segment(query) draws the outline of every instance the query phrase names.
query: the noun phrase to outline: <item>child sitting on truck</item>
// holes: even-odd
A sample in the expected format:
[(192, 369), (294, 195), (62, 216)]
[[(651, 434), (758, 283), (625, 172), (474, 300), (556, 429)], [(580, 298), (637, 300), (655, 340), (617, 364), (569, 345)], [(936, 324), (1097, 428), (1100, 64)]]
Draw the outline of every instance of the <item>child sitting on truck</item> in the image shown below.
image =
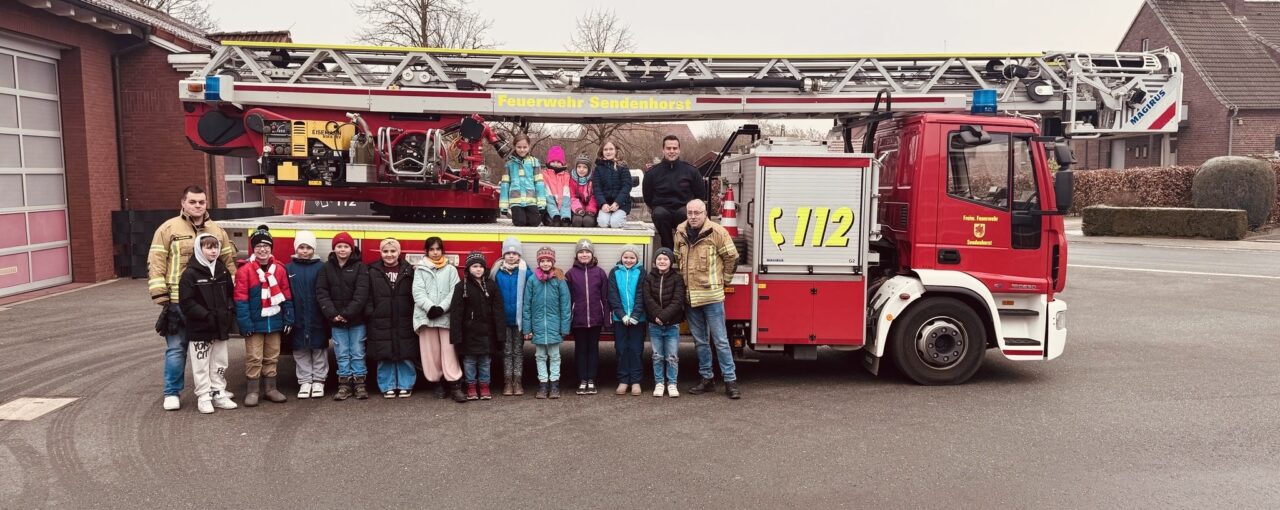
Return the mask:
[(572, 216), (571, 225), (577, 227), (596, 227), (597, 220), (598, 205), (593, 191), (592, 176), (589, 157), (580, 154), (576, 159), (574, 174), (571, 181), (572, 205)]
[(520, 134), (515, 137), (513, 143), (515, 151), (507, 160), (500, 187), (499, 207), (501, 212), (510, 215), (513, 226), (538, 226), (542, 221), (542, 212), (546, 207), (546, 191), (543, 180), (541, 161), (530, 155), (531, 143), (527, 135)]
[(562, 147), (557, 145), (550, 148), (547, 153), (546, 167), (542, 172), (543, 182), (547, 191), (546, 210), (543, 215), (543, 223), (547, 226), (569, 226), (571, 222), (570, 174), (567, 170), (565, 153)]

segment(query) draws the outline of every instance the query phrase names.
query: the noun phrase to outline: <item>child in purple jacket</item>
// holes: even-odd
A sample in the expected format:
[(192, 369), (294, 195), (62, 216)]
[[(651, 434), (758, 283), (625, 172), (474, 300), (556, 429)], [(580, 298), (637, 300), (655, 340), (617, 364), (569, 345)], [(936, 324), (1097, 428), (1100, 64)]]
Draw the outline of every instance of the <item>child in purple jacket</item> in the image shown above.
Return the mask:
[(570, 292), (572, 307), (571, 331), (575, 342), (575, 357), (580, 383), (576, 393), (581, 395), (597, 393), (595, 380), (598, 368), (599, 350), (599, 339), (602, 328), (608, 324), (611, 309), (608, 300), (608, 274), (599, 266), (595, 256), (593, 243), (587, 239), (581, 239), (576, 246), (576, 256), (573, 267), (567, 272), (566, 277)]

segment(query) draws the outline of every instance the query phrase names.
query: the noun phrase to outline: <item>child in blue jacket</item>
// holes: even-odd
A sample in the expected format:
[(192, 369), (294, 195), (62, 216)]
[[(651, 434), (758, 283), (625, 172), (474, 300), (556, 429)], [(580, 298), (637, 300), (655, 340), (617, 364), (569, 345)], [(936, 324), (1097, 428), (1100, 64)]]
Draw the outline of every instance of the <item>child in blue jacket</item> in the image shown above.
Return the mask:
[(626, 394), (629, 388), (631, 395), (637, 396), (641, 395), (642, 363), (646, 323), (644, 291), (645, 274), (643, 264), (639, 263), (639, 251), (635, 245), (624, 246), (620, 259), (609, 275), (608, 293), (614, 327), (615, 349), (617, 356), (617, 371), (619, 383), (615, 393), (620, 396)]
[[(283, 403), (287, 399), (276, 387), (277, 368), (282, 334), (287, 334), (294, 324), (294, 312), (292, 295), (284, 265), (275, 260), (272, 254), (273, 240), (266, 226), (262, 224), (251, 236), (252, 258), (238, 269), (234, 281), (234, 297), (239, 332), (245, 338), (247, 391), (244, 402), (246, 407), (257, 406), (262, 395), (272, 402)], [(261, 389), (265, 380), (265, 391)]]

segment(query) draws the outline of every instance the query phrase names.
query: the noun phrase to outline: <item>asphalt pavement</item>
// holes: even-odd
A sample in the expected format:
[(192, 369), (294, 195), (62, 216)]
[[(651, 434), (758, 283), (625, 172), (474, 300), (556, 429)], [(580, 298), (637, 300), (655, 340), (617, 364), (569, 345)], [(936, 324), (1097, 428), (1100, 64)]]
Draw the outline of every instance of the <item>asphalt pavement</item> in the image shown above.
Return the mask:
[[(29, 422), (0, 421), (0, 508), (248, 507), (665, 508), (889, 507), (1014, 508), (1274, 508), (1280, 505), (1280, 325), (1275, 308), (1280, 301), (1280, 252), (1077, 242), (1070, 246), (1067, 300), (1070, 332), (1065, 355), (1052, 362), (1010, 362), (991, 351), (973, 381), (957, 387), (919, 387), (896, 377), (874, 377), (860, 368), (860, 354), (823, 350), (813, 363), (760, 354), (738, 367), (745, 398), (732, 402), (721, 394), (662, 399), (612, 395), (613, 349), (602, 347), (602, 394), (549, 401), (496, 396), (493, 401), (461, 404), (433, 399), (424, 386), (411, 399), (354, 401), (295, 400), (291, 360), (281, 361), (281, 377), (290, 402), (200, 416), (188, 389), (179, 412), (160, 409), (163, 340), (150, 331), (157, 309), (147, 301), (144, 281), (119, 281), (0, 310), (0, 404), (21, 397), (76, 397), (78, 401)], [(231, 390), (242, 393), (243, 342), (231, 343)], [(696, 379), (694, 350), (688, 345), (680, 352), (682, 388)], [(564, 380), (574, 382), (572, 347), (564, 349)], [(532, 379), (531, 351), (524, 372)]]

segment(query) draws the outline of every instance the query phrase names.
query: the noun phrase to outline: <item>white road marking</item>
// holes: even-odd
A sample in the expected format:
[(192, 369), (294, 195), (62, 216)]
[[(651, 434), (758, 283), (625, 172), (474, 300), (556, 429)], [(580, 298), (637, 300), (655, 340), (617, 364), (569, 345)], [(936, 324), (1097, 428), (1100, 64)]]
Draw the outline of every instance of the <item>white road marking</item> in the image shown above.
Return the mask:
[(1084, 265), (1075, 264), (1068, 264), (1068, 267), (1079, 268), (1101, 269), (1127, 271), (1147, 272), (1188, 275), (1232, 277), (1257, 279), (1280, 280), (1280, 276), (1238, 274), (1172, 270), (1168, 270), (1144, 268), (1133, 268), (1110, 266)]
[(23, 397), (0, 405), (0, 420), (23, 421), (33, 420), (77, 400), (77, 398), (33, 398)]

